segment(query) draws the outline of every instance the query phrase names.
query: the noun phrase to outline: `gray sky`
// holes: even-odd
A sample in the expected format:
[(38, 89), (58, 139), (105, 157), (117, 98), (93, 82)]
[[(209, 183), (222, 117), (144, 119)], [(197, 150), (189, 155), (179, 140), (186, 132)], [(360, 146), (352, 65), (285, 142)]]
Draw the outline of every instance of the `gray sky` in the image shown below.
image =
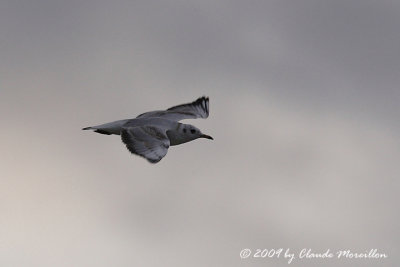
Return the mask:
[[(3, 126), (0, 135), (0, 178), (0, 266), (288, 266), (285, 259), (239, 259), (240, 249), (289, 248), (295, 252), (307, 247), (320, 252), (345, 249), (361, 252), (374, 248), (390, 256), (384, 260), (296, 260), (292, 266), (395, 266), (399, 259), (398, 203), (400, 142), (399, 120), (400, 82), (400, 3), (396, 1), (177, 1), (1, 1), (0, 6), (0, 116)], [(210, 95), (210, 117), (206, 120), (188, 121), (214, 137), (215, 141), (199, 140), (169, 149), (167, 156), (156, 166), (128, 153), (118, 136), (106, 136), (80, 131), (82, 127), (132, 117), (149, 110), (165, 108), (193, 100), (202, 95)]]

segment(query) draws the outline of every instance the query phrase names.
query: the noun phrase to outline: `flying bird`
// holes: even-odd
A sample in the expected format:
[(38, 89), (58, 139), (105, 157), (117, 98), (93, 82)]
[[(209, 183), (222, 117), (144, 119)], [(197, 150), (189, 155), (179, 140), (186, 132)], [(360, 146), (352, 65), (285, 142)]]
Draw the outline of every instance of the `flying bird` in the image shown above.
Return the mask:
[(170, 146), (178, 145), (200, 138), (214, 139), (210, 136), (202, 133), (199, 129), (192, 125), (188, 124), (179, 123), (180, 120), (186, 119), (207, 118), (209, 115), (209, 97), (201, 97), (190, 103), (174, 106), (165, 110), (152, 111), (141, 114), (135, 118), (115, 121), (96, 126), (86, 127), (81, 130), (94, 130), (94, 132), (107, 135), (120, 135), (123, 142), (131, 153), (138, 155), (145, 158), (152, 163), (157, 163), (166, 155)]

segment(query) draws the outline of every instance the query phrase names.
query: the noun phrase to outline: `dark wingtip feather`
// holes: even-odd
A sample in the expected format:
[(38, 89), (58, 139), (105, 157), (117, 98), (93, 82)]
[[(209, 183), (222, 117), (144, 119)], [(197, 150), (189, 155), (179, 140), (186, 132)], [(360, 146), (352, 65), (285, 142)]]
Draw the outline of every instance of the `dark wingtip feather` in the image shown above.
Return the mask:
[(146, 158), (148, 162), (152, 163), (150, 164), (155, 164), (161, 161), (162, 157), (155, 159), (150, 159)]
[(206, 115), (205, 119), (206, 118), (207, 118), (209, 114), (209, 97), (203, 96), (199, 98), (194, 102), (193, 103), (193, 104), (198, 105), (205, 111)]

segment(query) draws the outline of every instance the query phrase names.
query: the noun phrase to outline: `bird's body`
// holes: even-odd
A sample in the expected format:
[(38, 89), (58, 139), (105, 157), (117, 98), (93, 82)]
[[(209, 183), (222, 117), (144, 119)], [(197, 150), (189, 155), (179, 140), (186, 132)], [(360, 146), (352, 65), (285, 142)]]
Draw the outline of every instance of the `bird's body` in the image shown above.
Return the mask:
[(164, 111), (153, 111), (144, 113), (133, 119), (120, 120), (95, 126), (83, 128), (83, 130), (93, 130), (98, 133), (109, 135), (121, 135), (122, 140), (130, 152), (146, 158), (150, 163), (158, 163), (166, 154), (169, 146), (179, 145), (199, 138), (203, 138), (212, 139), (212, 137), (201, 133), (199, 129), (189, 124), (185, 124), (177, 122), (183, 119), (198, 118), (207, 118), (209, 114), (209, 98), (203, 97), (191, 103), (175, 106)]

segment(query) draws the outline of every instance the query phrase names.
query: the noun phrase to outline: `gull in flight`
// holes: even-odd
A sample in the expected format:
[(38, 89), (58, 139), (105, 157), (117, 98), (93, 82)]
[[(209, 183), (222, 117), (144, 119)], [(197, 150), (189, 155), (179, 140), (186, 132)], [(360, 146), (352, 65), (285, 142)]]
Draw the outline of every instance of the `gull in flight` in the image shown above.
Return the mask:
[(211, 136), (202, 133), (199, 129), (192, 125), (188, 124), (179, 123), (180, 120), (186, 119), (207, 118), (209, 115), (209, 97), (202, 97), (190, 103), (174, 106), (166, 110), (160, 110), (147, 112), (140, 115), (133, 119), (120, 120), (95, 126), (83, 128), (83, 130), (93, 130), (98, 133), (108, 135), (121, 135), (122, 141), (130, 152), (145, 158), (152, 163), (157, 163), (167, 154), (169, 146), (179, 145), (199, 138), (205, 138), (213, 140)]

